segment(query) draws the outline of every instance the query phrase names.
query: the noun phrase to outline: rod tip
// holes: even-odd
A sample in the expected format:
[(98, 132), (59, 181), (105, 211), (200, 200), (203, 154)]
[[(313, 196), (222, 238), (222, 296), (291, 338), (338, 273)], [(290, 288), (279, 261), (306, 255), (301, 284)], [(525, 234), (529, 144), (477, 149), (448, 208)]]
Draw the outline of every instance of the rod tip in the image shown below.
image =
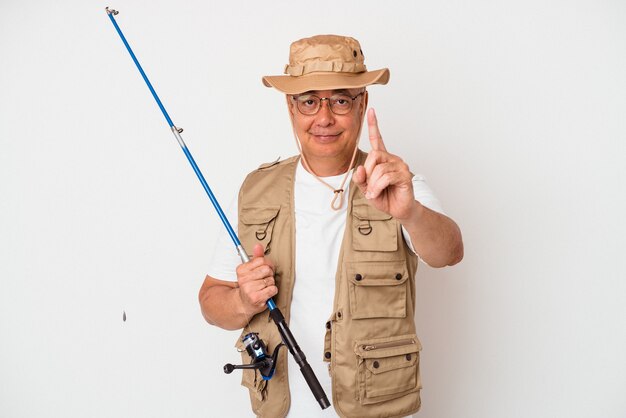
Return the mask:
[(107, 13), (107, 14), (112, 15), (110, 14), (117, 15), (119, 12), (113, 9), (109, 9), (109, 7), (106, 7), (105, 9)]

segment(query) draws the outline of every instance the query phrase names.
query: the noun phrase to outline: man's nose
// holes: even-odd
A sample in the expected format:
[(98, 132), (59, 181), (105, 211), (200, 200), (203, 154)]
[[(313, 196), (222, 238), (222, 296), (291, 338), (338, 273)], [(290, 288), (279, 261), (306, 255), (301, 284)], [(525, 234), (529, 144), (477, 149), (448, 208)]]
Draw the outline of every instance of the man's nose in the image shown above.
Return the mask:
[(330, 102), (329, 98), (321, 98), (320, 101), (320, 108), (317, 114), (318, 122), (320, 124), (329, 124), (334, 118), (334, 114), (331, 109)]

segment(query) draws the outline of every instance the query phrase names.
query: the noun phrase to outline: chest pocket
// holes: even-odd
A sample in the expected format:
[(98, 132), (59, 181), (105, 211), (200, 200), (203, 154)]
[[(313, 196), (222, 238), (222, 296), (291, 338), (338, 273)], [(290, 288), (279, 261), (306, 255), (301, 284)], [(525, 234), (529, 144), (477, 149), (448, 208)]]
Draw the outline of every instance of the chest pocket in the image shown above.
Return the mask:
[(280, 210), (280, 206), (271, 206), (269, 207), (250, 207), (242, 209), (240, 215), (240, 224), (239, 237), (247, 251), (251, 251), (254, 244), (259, 243), (263, 245), (265, 250), (265, 254), (269, 253), (271, 249), (271, 245), (275, 222)]
[(388, 214), (378, 210), (373, 207), (365, 200), (361, 199), (354, 202), (352, 210), (353, 231), (353, 249), (357, 251), (376, 251), (391, 252), (398, 250), (397, 233), (397, 222)]

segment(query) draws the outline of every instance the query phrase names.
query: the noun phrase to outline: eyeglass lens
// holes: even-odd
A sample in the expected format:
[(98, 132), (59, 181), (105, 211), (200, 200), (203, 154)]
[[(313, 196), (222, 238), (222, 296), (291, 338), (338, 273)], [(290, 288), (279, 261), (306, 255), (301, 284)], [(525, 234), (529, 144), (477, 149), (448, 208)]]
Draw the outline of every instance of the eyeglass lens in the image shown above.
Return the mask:
[(334, 95), (328, 98), (321, 98), (315, 95), (307, 94), (294, 97), (297, 103), (297, 106), (300, 112), (306, 115), (312, 115), (317, 113), (321, 107), (322, 101), (327, 100), (331, 111), (335, 114), (342, 115), (349, 113), (352, 107), (353, 102), (360, 94), (354, 97), (354, 98), (344, 94)]

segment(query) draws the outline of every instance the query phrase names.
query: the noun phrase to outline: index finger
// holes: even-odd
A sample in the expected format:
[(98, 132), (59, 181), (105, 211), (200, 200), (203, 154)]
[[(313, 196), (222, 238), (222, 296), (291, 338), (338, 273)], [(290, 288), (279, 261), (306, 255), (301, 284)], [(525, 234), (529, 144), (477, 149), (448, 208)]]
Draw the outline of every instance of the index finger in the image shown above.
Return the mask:
[(387, 151), (383, 141), (378, 126), (377, 119), (374, 108), (370, 108), (367, 114), (367, 118), (369, 138), (372, 149), (373, 150)]

